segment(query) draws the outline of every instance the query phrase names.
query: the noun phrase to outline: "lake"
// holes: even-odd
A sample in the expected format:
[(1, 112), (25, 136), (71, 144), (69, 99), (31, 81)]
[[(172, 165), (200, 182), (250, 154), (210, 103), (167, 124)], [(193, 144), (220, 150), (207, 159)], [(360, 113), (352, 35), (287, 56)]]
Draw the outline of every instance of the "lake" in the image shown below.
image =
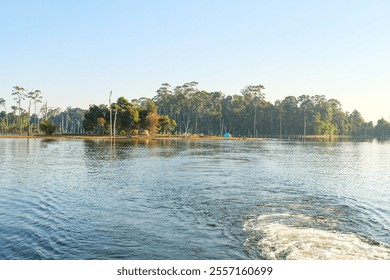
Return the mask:
[(200, 141), (166, 140), (122, 141), (114, 145), (107, 141), (20, 139), (0, 139), (0, 259), (263, 259), (390, 259), (390, 143), (368, 142), (318, 142), (260, 141)]

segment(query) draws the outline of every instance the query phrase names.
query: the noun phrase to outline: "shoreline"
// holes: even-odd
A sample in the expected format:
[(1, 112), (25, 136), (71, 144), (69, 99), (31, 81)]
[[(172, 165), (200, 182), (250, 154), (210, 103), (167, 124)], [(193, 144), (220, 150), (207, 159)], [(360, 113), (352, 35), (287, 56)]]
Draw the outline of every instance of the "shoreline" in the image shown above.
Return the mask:
[[(226, 137), (210, 136), (205, 137), (195, 136), (187, 136), (189, 137), (175, 136), (158, 135), (140, 136), (124, 136), (116, 136), (115, 138), (116, 142), (118, 140), (264, 140), (264, 138), (254, 138), (236, 137), (224, 138)], [(68, 139), (73, 140), (105, 140), (110, 141), (111, 137), (108, 135), (29, 135), (0, 135), (0, 139), (39, 139), (60, 140), (64, 140)]]
[[(188, 141), (194, 140), (198, 141), (205, 140), (229, 140), (227, 141), (238, 140), (242, 141), (246, 140), (248, 141), (261, 140), (278, 140), (278, 137), (257, 138), (245, 137), (231, 137), (229, 138), (217, 136), (193, 136), (193, 135), (185, 137), (184, 136), (166, 135), (161, 135), (158, 134), (154, 135), (147, 135), (127, 136), (121, 135), (115, 137), (115, 141), (130, 140), (190, 140)], [(71, 134), (67, 135), (0, 135), (0, 139), (33, 139), (56, 140), (101, 140), (110, 141), (111, 137), (108, 135), (80, 135)], [(308, 135), (303, 138), (309, 140), (334, 140), (338, 139), (343, 140), (352, 139), (355, 138), (347, 135)], [(295, 135), (291, 135), (283, 138), (280, 140), (303, 140), (302, 136)]]

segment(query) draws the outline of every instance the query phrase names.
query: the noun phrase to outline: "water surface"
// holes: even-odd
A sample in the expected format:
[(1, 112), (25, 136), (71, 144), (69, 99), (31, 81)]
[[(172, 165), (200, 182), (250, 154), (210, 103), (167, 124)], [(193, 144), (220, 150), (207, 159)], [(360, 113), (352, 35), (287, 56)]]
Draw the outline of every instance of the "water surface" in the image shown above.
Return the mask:
[(375, 142), (309, 143), (274, 141), (125, 141), (113, 144), (103, 141), (63, 140), (54, 141), (15, 139), (0, 139), (0, 259), (390, 259), (390, 144)]

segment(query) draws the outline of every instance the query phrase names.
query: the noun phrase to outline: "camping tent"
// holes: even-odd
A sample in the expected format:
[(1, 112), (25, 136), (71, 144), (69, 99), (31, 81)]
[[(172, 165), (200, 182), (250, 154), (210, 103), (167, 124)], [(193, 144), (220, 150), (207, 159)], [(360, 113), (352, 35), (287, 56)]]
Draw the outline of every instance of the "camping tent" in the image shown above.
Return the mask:
[(228, 138), (232, 137), (233, 136), (229, 133), (225, 133), (223, 136), (223, 137)]

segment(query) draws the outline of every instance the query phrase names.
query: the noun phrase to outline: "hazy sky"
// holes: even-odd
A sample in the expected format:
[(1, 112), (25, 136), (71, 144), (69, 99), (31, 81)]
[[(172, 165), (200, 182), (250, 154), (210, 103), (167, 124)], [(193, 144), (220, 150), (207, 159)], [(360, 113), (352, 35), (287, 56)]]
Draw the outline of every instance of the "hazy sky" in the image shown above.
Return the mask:
[(223, 0), (141, 1), (89, 0), (37, 1), (0, 0), (0, 97), (5, 98), (10, 106), (15, 104), (11, 95), (12, 87), (18, 85), (30, 89), (40, 89), (49, 106), (65, 108), (69, 106), (87, 108), (89, 104), (107, 103), (109, 91), (113, 90), (114, 97), (124, 96), (129, 99), (154, 96), (161, 83), (167, 82), (174, 86), (191, 81), (199, 81), (199, 89), (210, 91), (221, 91), (228, 95), (237, 94), (247, 85), (264, 84), (267, 100), (273, 102), (289, 95), (320, 94), (340, 100), (347, 111), (358, 109), (366, 120), (376, 121), (382, 117), (390, 121), (390, 1), (341, 1), (269, 1)]

